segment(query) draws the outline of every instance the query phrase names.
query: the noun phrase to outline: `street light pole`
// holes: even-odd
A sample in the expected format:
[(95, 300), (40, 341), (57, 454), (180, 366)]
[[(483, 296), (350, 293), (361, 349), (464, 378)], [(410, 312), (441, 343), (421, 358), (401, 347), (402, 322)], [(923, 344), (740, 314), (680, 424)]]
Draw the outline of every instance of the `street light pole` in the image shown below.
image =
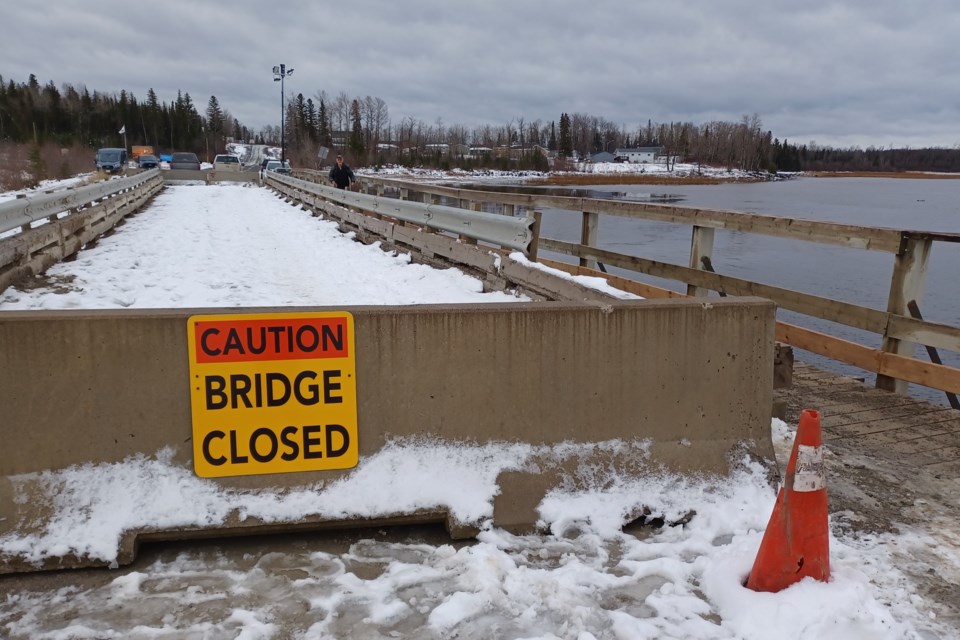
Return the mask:
[(208, 137), (206, 133), (205, 126), (202, 125), (201, 128), (205, 141), (206, 157), (206, 162), (210, 163), (209, 152), (209, 148)]
[(281, 84), (281, 163), (285, 162), (285, 142), (284, 123), (285, 115), (284, 82), (285, 77), (292, 75), (294, 68), (286, 69), (284, 63), (273, 67), (274, 81), (279, 81)]

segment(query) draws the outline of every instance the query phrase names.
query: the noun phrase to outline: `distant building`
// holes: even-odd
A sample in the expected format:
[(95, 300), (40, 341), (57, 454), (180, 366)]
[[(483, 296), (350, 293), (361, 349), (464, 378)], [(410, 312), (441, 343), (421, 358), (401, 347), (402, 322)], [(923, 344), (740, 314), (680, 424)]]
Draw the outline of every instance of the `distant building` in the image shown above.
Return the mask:
[(469, 146), (463, 154), (463, 159), (482, 159), (484, 156), (493, 152), (492, 148), (484, 146)]
[(557, 152), (549, 149), (538, 144), (534, 144), (533, 147), (534, 150), (539, 152), (547, 158), (552, 158), (557, 156)]
[(351, 132), (349, 131), (332, 131), (330, 135), (331, 137), (331, 143), (334, 148), (345, 149), (349, 143)]
[(663, 154), (663, 147), (659, 146), (649, 146), (651, 147), (617, 148), (614, 152), (615, 157), (624, 158), (627, 162), (637, 164), (657, 162), (658, 158)]
[(607, 162), (614, 162), (616, 156), (612, 153), (606, 151), (602, 151), (594, 154), (590, 156), (590, 161), (594, 163)]

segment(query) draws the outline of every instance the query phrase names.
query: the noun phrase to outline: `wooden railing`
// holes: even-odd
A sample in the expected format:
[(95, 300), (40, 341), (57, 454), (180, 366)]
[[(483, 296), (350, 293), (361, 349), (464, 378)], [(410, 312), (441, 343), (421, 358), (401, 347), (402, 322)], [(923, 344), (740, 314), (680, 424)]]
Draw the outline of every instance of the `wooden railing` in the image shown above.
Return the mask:
[[(908, 382), (955, 394), (960, 393), (960, 369), (913, 357), (915, 344), (960, 353), (960, 327), (926, 321), (909, 310), (922, 296), (932, 250), (936, 243), (960, 243), (960, 234), (881, 228), (678, 206), (562, 196), (491, 192), (367, 176), (360, 178), (367, 192), (381, 193), (390, 188), (402, 198), (438, 203), (444, 198), (456, 200), (461, 208), (493, 210), (511, 216), (522, 210), (552, 209), (577, 213), (582, 218), (580, 243), (540, 237), (539, 249), (576, 257), (578, 266), (544, 259), (540, 261), (575, 274), (605, 277), (615, 286), (646, 297), (665, 297), (683, 294), (598, 271), (596, 267), (606, 265), (675, 281), (686, 286), (687, 295), (706, 296), (713, 292), (742, 296), (746, 295), (767, 297), (784, 309), (879, 334), (883, 340), (880, 349), (784, 322), (777, 322), (777, 337), (779, 341), (877, 374), (877, 387), (906, 394)], [(886, 311), (713, 272), (711, 268), (715, 233), (717, 229), (890, 253), (894, 259)], [(612, 216), (664, 222), (691, 227), (691, 243), (686, 265), (667, 263), (599, 248), (597, 241), (600, 216)], [(948, 396), (954, 408), (960, 408), (954, 396)]]
[(109, 232), (126, 217), (142, 207), (164, 187), (159, 170), (153, 169), (130, 177), (105, 181), (82, 187), (63, 189), (0, 204), (0, 229), (4, 232), (0, 238), (0, 293), (13, 284), (43, 272), (58, 262), (95, 242), (101, 236)]

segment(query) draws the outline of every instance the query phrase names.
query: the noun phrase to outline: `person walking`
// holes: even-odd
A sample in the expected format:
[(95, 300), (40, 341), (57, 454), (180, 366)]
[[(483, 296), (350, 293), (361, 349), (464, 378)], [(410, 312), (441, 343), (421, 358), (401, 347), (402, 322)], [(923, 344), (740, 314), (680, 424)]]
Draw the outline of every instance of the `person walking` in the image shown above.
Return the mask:
[(355, 176), (351, 168), (344, 161), (342, 155), (337, 155), (336, 159), (336, 163), (331, 169), (329, 173), (329, 179), (334, 183), (337, 188), (344, 189), (348, 189), (351, 182), (356, 180)]

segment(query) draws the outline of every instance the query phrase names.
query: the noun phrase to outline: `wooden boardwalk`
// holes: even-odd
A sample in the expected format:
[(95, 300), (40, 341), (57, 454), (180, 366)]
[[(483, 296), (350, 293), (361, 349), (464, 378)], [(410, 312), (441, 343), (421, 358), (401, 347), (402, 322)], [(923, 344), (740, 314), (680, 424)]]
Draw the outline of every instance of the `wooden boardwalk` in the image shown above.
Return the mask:
[(912, 398), (876, 389), (853, 378), (826, 372), (807, 364), (795, 362), (792, 388), (776, 391), (776, 398), (787, 400), (789, 422), (795, 422), (801, 409), (820, 410), (825, 442), (834, 446), (841, 444), (854, 447), (881, 459), (891, 458), (916, 469), (921, 469), (935, 478), (946, 479), (960, 479), (960, 411)]
[(932, 604), (939, 620), (960, 631), (960, 520), (960, 411), (874, 388), (853, 378), (829, 373), (803, 363), (794, 362), (792, 387), (774, 391), (775, 399), (787, 401), (787, 422), (795, 427), (802, 409), (818, 409), (823, 430), (831, 528), (855, 537), (907, 533), (911, 539), (924, 541), (918, 545), (899, 545), (891, 559), (915, 584), (917, 593)]

